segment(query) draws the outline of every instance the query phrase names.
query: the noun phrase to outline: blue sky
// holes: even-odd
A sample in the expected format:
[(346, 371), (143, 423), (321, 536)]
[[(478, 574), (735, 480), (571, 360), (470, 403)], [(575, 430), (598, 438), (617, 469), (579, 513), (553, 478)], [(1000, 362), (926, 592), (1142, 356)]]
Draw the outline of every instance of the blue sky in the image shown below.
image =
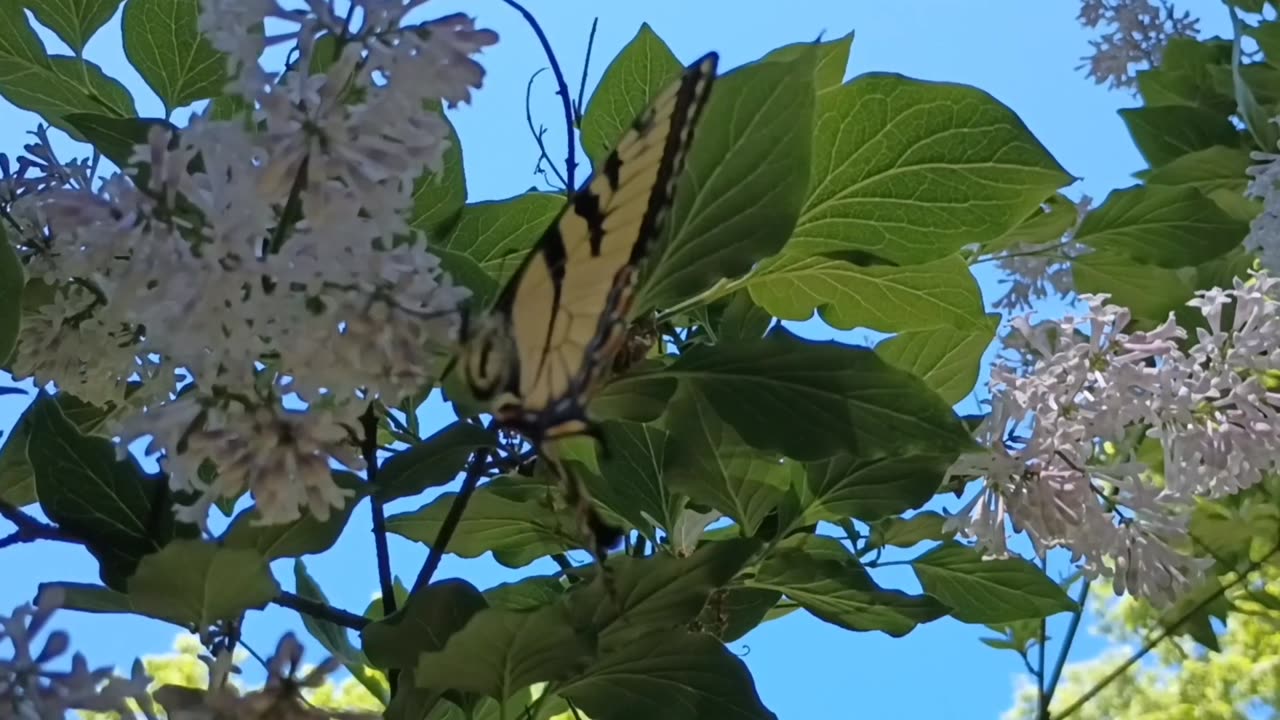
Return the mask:
[[(1130, 174), (1144, 166), (1115, 111), (1137, 103), (1130, 96), (1095, 86), (1076, 69), (1092, 35), (1077, 25), (1078, 0), (975, 0), (897, 0), (893, 2), (798, 0), (780, 3), (721, 0), (596, 3), (585, 0), (528, 0), (565, 66), (570, 85), (576, 89), (592, 17), (601, 14), (587, 86), (592, 86), (613, 57), (645, 21), (687, 62), (709, 50), (719, 51), (723, 71), (755, 59), (778, 45), (856, 32), (848, 76), (883, 70), (929, 80), (961, 82), (982, 88), (1012, 108), (1069, 172), (1083, 179), (1068, 191), (1074, 198), (1085, 192), (1099, 200), (1111, 189), (1132, 184)], [(978, 643), (987, 630), (942, 619), (901, 638), (843, 631), (800, 612), (761, 627), (733, 646), (754, 673), (761, 697), (781, 718), (944, 717), (960, 720), (996, 717), (1009, 706), (1021, 659)], [(427, 8), (440, 14), (464, 9), (501, 34), (501, 42), (482, 56), (489, 75), (474, 103), (451, 114), (462, 138), (470, 201), (503, 198), (525, 191), (538, 180), (532, 173), (537, 153), (524, 125), (524, 89), (530, 73), (546, 63), (535, 38), (516, 13), (497, 0), (464, 3), (435, 0)], [(169, 650), (176, 628), (159, 622), (124, 616), (90, 616), (67, 612), (56, 619), (93, 663), (126, 665), (135, 656)], [(306, 561), (336, 606), (362, 611), (377, 587), (367, 504), (361, 506), (334, 550)], [(40, 581), (96, 581), (94, 561), (78, 548), (39, 543), (0, 551), (0, 609), (28, 600)], [(163, 109), (121, 55), (117, 16), (90, 44), (86, 54), (133, 90), (141, 114), (160, 115)], [(291, 612), (273, 607), (249, 617), (245, 637), (260, 652), (268, 652), (285, 629), (306, 633)], [(485, 558), (468, 562), (447, 556), (437, 577), (462, 576), (482, 588), (520, 576)], [(0, 151), (16, 156), (37, 118), (0, 101)], [(552, 157), (564, 156), (551, 80), (540, 76), (534, 115), (547, 126)], [(425, 556), (424, 548), (392, 536), (391, 549), (395, 571), (410, 582)], [(1227, 32), (1226, 10), (1215, 0), (1193, 0), (1184, 7), (1200, 15), (1207, 35)], [(0, 429), (7, 430), (23, 401), (0, 396)], [(886, 584), (913, 588), (911, 575), (891, 567), (879, 576)], [(1088, 658), (1101, 649), (1098, 639), (1081, 636), (1072, 657)], [(988, 301), (1002, 294), (989, 274), (979, 275)], [(443, 422), (439, 407), (423, 413), (427, 429)], [(284, 588), (293, 586), (288, 563), (276, 567)], [(389, 511), (413, 510), (421, 501), (399, 501)], [(822, 328), (806, 323), (806, 335), (830, 335)], [(536, 565), (524, 572), (549, 572), (554, 568)], [(311, 642), (310, 660), (318, 660), (319, 649)]]

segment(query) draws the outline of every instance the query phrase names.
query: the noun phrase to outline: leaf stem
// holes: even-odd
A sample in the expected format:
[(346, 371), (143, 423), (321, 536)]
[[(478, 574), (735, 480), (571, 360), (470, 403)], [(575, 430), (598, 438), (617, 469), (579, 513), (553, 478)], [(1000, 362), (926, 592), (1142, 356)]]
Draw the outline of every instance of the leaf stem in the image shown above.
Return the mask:
[(519, 12), (535, 33), (549, 61), (558, 86), (557, 94), (561, 97), (566, 127), (567, 153), (565, 173), (567, 193), (571, 195), (576, 191), (575, 178), (576, 158), (572, 100), (562, 71), (547, 37), (534, 17), (521, 5), (514, 0), (503, 0), (504, 3)]
[(569, 186), (567, 181), (551, 159), (543, 141), (543, 137), (545, 133), (545, 128), (539, 129), (534, 127), (531, 105), (531, 92), (534, 81), (547, 68), (541, 68), (532, 74), (527, 84), (525, 101), (527, 125), (540, 151), (539, 160), (536, 169), (546, 180), (545, 171), (540, 170), (544, 160), (556, 177), (564, 187), (567, 194)]
[(320, 619), (328, 621), (345, 628), (360, 631), (371, 622), (368, 618), (347, 611), (305, 598), (291, 592), (283, 591), (271, 601), (277, 605)]
[(484, 473), (491, 448), (483, 447), (474, 452), (469, 463), (461, 486), (442, 524), (435, 541), (431, 545), (428, 557), (413, 584), (411, 592), (415, 592), (429, 585), (432, 577), (438, 568), (448, 544), (458, 525), (469, 501)]
[(1078, 698), (1061, 713), (1055, 716), (1053, 720), (1065, 720), (1077, 711), (1144, 657), (1161, 642), (1178, 631), (1189, 618), (1205, 609), (1228, 591), (1241, 583), (1253, 572), (1267, 562), (1280, 551), (1279, 543), (1271, 551), (1256, 561), (1252, 562), (1234, 579), (1203, 599), (1149, 638), (1135, 653), (1109, 673)]

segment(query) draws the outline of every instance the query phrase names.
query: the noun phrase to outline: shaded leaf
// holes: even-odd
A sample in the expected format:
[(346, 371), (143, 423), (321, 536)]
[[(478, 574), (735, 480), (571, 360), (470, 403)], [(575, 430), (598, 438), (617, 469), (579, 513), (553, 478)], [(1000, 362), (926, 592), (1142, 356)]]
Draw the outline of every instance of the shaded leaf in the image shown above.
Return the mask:
[(814, 82), (815, 90), (819, 96), (839, 88), (843, 82), (848, 66), (851, 46), (854, 38), (853, 31), (845, 35), (828, 41), (794, 43), (774, 49), (761, 58), (761, 62), (788, 61), (796, 58), (807, 52), (816, 52), (816, 57)]
[(94, 433), (110, 415), (110, 411), (83, 402), (66, 391), (61, 391), (55, 395), (39, 392), (32, 403), (26, 407), (0, 445), (0, 499), (20, 507), (36, 502), (35, 476), (27, 457), (27, 450), (30, 434), (29, 424), (34, 409), (39, 405), (56, 404), (65, 417), (72, 422), (81, 434)]
[(90, 38), (114, 15), (122, 0), (22, 0), (22, 5), (31, 10), (40, 23), (51, 30), (76, 53), (82, 52)]
[(1114, 252), (1095, 252), (1073, 260), (1072, 271), (1077, 293), (1106, 293), (1110, 295), (1110, 302), (1128, 308), (1135, 317), (1156, 323), (1164, 321), (1170, 313), (1178, 309), (1193, 296), (1193, 285), (1184, 274), (1178, 270), (1136, 265), (1132, 259)]
[(995, 239), (1024, 220), (1053, 192), (1073, 180), (1012, 111), (981, 90), (959, 85), (921, 81), (894, 74), (872, 73), (861, 76), (822, 97), (817, 110), (813, 144), (815, 151), (807, 200), (786, 252), (802, 257), (860, 250), (899, 264), (926, 262), (953, 253), (967, 245)]
[(903, 547), (911, 547), (920, 542), (932, 540), (945, 540), (953, 537), (954, 533), (944, 532), (946, 517), (934, 511), (922, 511), (907, 518), (897, 517), (887, 517), (871, 524), (871, 533), (867, 545), (868, 549), (886, 546)]
[(744, 339), (756, 340), (763, 337), (775, 319), (770, 313), (755, 303), (748, 290), (740, 290), (730, 295), (724, 303), (724, 307), (715, 326), (715, 333), (719, 341), (728, 341)]
[(598, 166), (617, 141), (658, 92), (681, 73), (683, 66), (663, 41), (653, 31), (647, 23), (643, 23), (637, 33), (614, 58), (605, 70), (585, 109), (580, 123), (582, 147), (594, 166)]
[(280, 593), (280, 588), (271, 574), (265, 559), (254, 550), (222, 547), (197, 540), (175, 540), (155, 553), (143, 557), (127, 583), (128, 593), (138, 613), (186, 626), (209, 627), (219, 620), (239, 618), (245, 610), (262, 608)]
[(1058, 192), (1049, 198), (1040, 206), (1034, 209), (1029, 216), (1000, 236), (984, 244), (981, 251), (985, 254), (995, 253), (1023, 246), (1036, 246), (1058, 241), (1076, 222), (1078, 215), (1078, 209), (1072, 200)]
[(706, 290), (721, 279), (743, 276), (760, 260), (780, 251), (792, 232), (803, 200), (809, 171), (815, 51), (802, 53), (792, 60), (752, 64), (735, 69), (716, 80), (689, 153), (660, 249), (645, 271), (646, 280), (632, 311), (636, 315), (653, 307), (668, 307)]
[(463, 210), (466, 198), (466, 189), (462, 145), (451, 122), (442, 112), (440, 116), (448, 128), (447, 138), (449, 145), (443, 153), (442, 168), (439, 172), (428, 171), (414, 180), (413, 201), (408, 220), (410, 227), (426, 232), (429, 244), (433, 245), (444, 236)]
[(706, 531), (707, 527), (725, 516), (719, 511), (714, 509), (707, 512), (700, 512), (686, 506), (680, 511), (666, 540), (672, 552), (679, 557), (687, 557), (695, 550)]
[(1205, 193), (1225, 189), (1243, 195), (1248, 178), (1246, 171), (1253, 163), (1246, 148), (1214, 146), (1181, 156), (1147, 174), (1143, 181), (1150, 186), (1194, 187)]
[(747, 586), (781, 592), (820, 619), (849, 630), (862, 631), (878, 630), (895, 637), (906, 635), (918, 625), (937, 619), (947, 614), (947, 608), (932, 597), (881, 588), (839, 542), (831, 538), (809, 537), (803, 547), (780, 547), (767, 557), (753, 578), (746, 581)]
[(530, 192), (506, 200), (471, 203), (464, 206), (456, 222), (446, 236), (432, 246), (462, 254), (479, 265), (489, 276), (501, 284), (513, 274), (535, 243), (566, 206), (563, 195), (535, 192)]
[(751, 675), (745, 665), (716, 639), (709, 635), (670, 632), (651, 635), (603, 656), (585, 672), (560, 686), (559, 693), (568, 698), (593, 720), (649, 720), (654, 717), (669, 720), (699, 720), (706, 718), (733, 720), (771, 720), (777, 717), (762, 704)]
[(606, 421), (601, 426), (609, 451), (599, 459), (599, 482), (588, 481), (588, 489), (594, 498), (631, 526), (641, 531), (655, 544), (659, 538), (654, 525), (668, 531), (674, 523), (674, 499), (669, 495), (664, 478), (664, 463), (667, 433), (658, 428), (638, 423), (619, 421)]
[(1076, 232), (1075, 239), (1096, 249), (1121, 253), (1139, 263), (1164, 267), (1179, 267), (1199, 264), (1226, 253), (1240, 243), (1248, 229), (1247, 225), (1230, 217), (1195, 187), (1137, 186), (1110, 192), (1103, 204), (1087, 215)]
[(1238, 132), (1224, 115), (1197, 107), (1177, 105), (1122, 109), (1118, 111), (1127, 126), (1137, 148), (1152, 168), (1157, 168), (1174, 160), (1183, 155), (1219, 145), (1229, 146), (1238, 145)]
[(0, 364), (7, 365), (8, 361), (15, 349), (22, 319), (22, 297), (25, 284), (25, 275), (20, 261), (13, 246), (8, 240), (4, 230), (0, 228)]
[(983, 560), (979, 551), (953, 543), (946, 543), (914, 560), (912, 566), (925, 592), (946, 604), (955, 618), (968, 623), (1001, 623), (1025, 619), (1036, 619), (1074, 610), (1076, 606), (1060, 587), (1032, 564), (1020, 558)]
[(221, 95), (226, 82), (227, 58), (215, 50), (197, 28), (200, 0), (127, 0), (122, 18), (122, 32), (126, 57), (164, 104), (167, 113), (196, 101)]
[(711, 350), (696, 346), (681, 355), (668, 371), (702, 393), (720, 416), (750, 445), (767, 450), (775, 450), (798, 460), (818, 460), (845, 451), (868, 457), (895, 452), (941, 452), (965, 449), (973, 442), (951, 409), (916, 377), (885, 364), (874, 352), (831, 343), (802, 340), (782, 330), (762, 340), (722, 344)]
[(767, 619), (771, 611), (775, 608), (782, 596), (778, 591), (746, 587), (733, 587), (713, 593), (699, 618), (699, 622), (705, 631), (709, 630), (724, 643), (731, 643), (744, 636)]
[(417, 444), (393, 455), (382, 464), (377, 475), (375, 497), (384, 502), (416, 495), (428, 488), (446, 485), (458, 476), (473, 451), (481, 447), (493, 446), (496, 442), (494, 435), (479, 425), (456, 420)]
[(877, 344), (874, 349), (875, 353), (889, 364), (918, 376), (947, 403), (957, 403), (971, 393), (980, 373), (982, 358), (994, 337), (1000, 321), (1000, 314), (989, 314), (980, 324), (967, 328), (938, 327), (902, 332)]
[(554, 602), (565, 594), (566, 587), (559, 578), (551, 576), (533, 576), (514, 582), (501, 584), (484, 591), (483, 596), (491, 606), (511, 610), (531, 610)]
[(148, 144), (148, 134), (152, 126), (158, 125), (175, 132), (179, 129), (168, 121), (157, 118), (114, 117), (97, 113), (70, 113), (64, 119), (108, 159), (121, 168), (129, 167), (135, 146)]
[(165, 477), (144, 474), (132, 456), (117, 462), (114, 444), (105, 438), (82, 435), (55, 403), (37, 401), (28, 413), (29, 433), (27, 456), (34, 471), (37, 494), (44, 513), (67, 532), (86, 541), (88, 547), (101, 564), (101, 578), (106, 585), (122, 590), (143, 556), (160, 550), (174, 538), (198, 536), (198, 527), (175, 521), (172, 506), (175, 500)]
[[(285, 557), (293, 557), (322, 552), (331, 547), (341, 534), (360, 496), (358, 492), (347, 500), (343, 508), (330, 508), (328, 519), (322, 520), (307, 512), (295, 520), (284, 523), (261, 524), (261, 516), (255, 504), (239, 513), (224, 532), (220, 541), (226, 547), (254, 549), (269, 561)], [(332, 474), (339, 487), (355, 491), (363, 491), (363, 482), (353, 473), (333, 470)]]
[(851, 518), (869, 522), (919, 507), (933, 497), (954, 457), (950, 455), (899, 455), (869, 460), (845, 455), (838, 455), (832, 458), (806, 465), (804, 479), (800, 486), (799, 498), (803, 512), (796, 525), (807, 525), (822, 521), (836, 521)]
[(478, 613), (486, 609), (488, 605), (478, 589), (465, 581), (451, 578), (434, 583), (411, 594), (404, 606), (391, 616), (370, 624), (361, 631), (362, 645), (372, 664), (380, 668), (408, 669), (413, 667), (421, 653), (442, 651), (451, 636), (458, 632)]
[(637, 422), (652, 422), (663, 414), (676, 388), (676, 380), (656, 372), (646, 372), (646, 370), (659, 370), (665, 366), (659, 360), (633, 367), (627, 374), (610, 381), (592, 398), (589, 407), (589, 414), (592, 418), (626, 420)]

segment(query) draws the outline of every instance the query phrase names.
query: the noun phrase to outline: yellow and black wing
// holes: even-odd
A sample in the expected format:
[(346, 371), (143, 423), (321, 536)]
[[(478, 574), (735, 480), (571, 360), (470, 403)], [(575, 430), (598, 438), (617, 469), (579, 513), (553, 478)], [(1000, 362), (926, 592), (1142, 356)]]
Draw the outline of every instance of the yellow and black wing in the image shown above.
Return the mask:
[(695, 128), (714, 78), (718, 56), (712, 52), (688, 67), (679, 79), (663, 89), (620, 139), (615, 148), (540, 239), (496, 301), (491, 318), (503, 328), (510, 356), (495, 412), (500, 422), (536, 441), (588, 430), (584, 407), (624, 341), (640, 267), (662, 230)]

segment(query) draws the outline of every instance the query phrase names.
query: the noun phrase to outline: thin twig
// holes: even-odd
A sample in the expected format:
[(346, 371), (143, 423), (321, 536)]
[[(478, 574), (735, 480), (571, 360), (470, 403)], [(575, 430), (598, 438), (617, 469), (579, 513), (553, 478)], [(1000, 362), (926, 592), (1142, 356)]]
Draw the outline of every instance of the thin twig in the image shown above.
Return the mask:
[[(374, 538), (377, 566), (381, 595), (381, 603), (384, 617), (390, 617), (396, 610), (396, 604), (388, 544), (385, 515), (383, 504), (376, 492), (371, 494), (370, 501), (372, 516), (372, 531)], [(378, 464), (378, 430), (379, 420), (375, 405), (371, 403), (361, 419), (363, 434), (362, 454), (366, 465), (366, 480), (372, 486), (376, 485)], [(393, 671), (388, 674), (389, 689), (393, 697), (397, 688), (398, 673)]]
[[(1043, 617), (1039, 619), (1037, 650), (1037, 668), (1033, 674), (1037, 680), (1037, 720), (1047, 720), (1048, 716), (1046, 690), (1046, 656), (1047, 630), (1047, 619)], [(1041, 571), (1047, 571), (1047, 557), (1041, 557)]]
[[(568, 189), (568, 183), (550, 158), (543, 141), (543, 137), (546, 128), (535, 128), (531, 108), (531, 91), (535, 78), (547, 69), (541, 68), (532, 74), (527, 84), (525, 101), (526, 107), (526, 116), (528, 127), (540, 151), (539, 159), (535, 170), (541, 170), (544, 160), (551, 169), (564, 188)], [(543, 174), (545, 180), (545, 171)]]
[(583, 102), (590, 61), (593, 49), (594, 40), (598, 25), (599, 19), (597, 16), (593, 21), (590, 32), (582, 72), (580, 79), (580, 85), (574, 109), (574, 117), (575, 127), (580, 127), (582, 118)]
[(316, 618), (331, 622), (342, 627), (359, 631), (369, 624), (370, 620), (365, 617), (337, 608), (314, 601), (289, 592), (282, 592), (272, 601), (276, 604)]
[(1045, 689), (1045, 697), (1041, 720), (1049, 719), (1048, 709), (1051, 704), (1075, 638), (1078, 632), (1085, 609), (1090, 588), (1090, 582), (1086, 577), (1076, 598), (1077, 611), (1072, 617)]
[(458, 525), (469, 501), (483, 475), (491, 448), (486, 447), (475, 450), (468, 465), (463, 482), (448, 511), (435, 540), (431, 545), (428, 557), (420, 571), (412, 587), (412, 592), (416, 592), (429, 584), (441, 561), (448, 544)]
[(574, 119), (571, 97), (562, 71), (547, 37), (534, 17), (521, 5), (513, 0), (502, 0), (508, 5), (520, 13), (536, 34), (549, 61), (558, 86), (557, 94), (561, 97), (566, 127), (567, 153), (565, 173), (567, 193), (571, 195), (576, 191), (575, 179), (576, 157), (574, 130)]
[(1223, 596), (1228, 591), (1242, 582), (1254, 571), (1267, 562), (1280, 551), (1279, 543), (1273, 549), (1260, 559), (1253, 562), (1232, 581), (1210, 594), (1152, 636), (1129, 658), (1100, 680), (1059, 714), (1054, 715), (1054, 720), (1065, 720), (1077, 711), (1144, 657), (1161, 642), (1176, 633), (1189, 618), (1203, 610)]

